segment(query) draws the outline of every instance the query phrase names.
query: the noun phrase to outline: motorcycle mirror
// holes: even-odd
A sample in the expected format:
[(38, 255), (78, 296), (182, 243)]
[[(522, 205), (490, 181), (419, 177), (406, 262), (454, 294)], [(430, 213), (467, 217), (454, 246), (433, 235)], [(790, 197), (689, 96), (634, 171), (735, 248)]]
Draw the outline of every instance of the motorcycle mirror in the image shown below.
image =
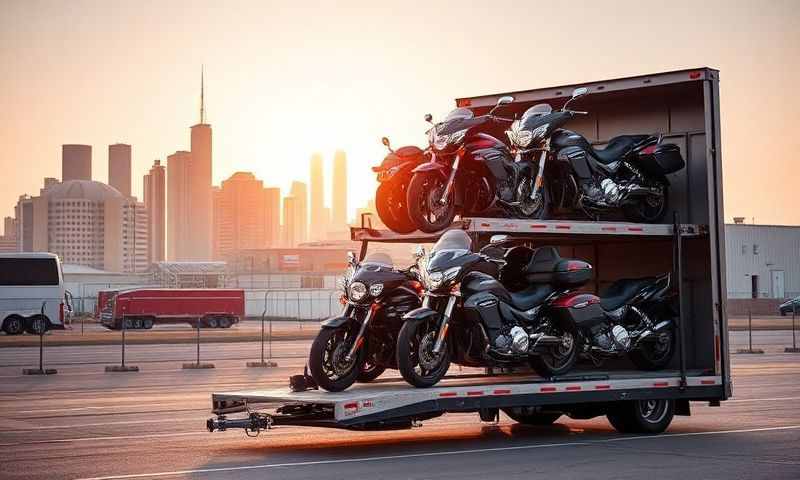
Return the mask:
[(575, 99), (581, 96), (588, 94), (588, 88), (586, 87), (580, 87), (575, 89), (574, 88), (572, 95), (572, 99)]
[(416, 259), (419, 259), (425, 256), (425, 251), (424, 246), (420, 245), (416, 245), (415, 249), (413, 254)]
[(515, 100), (513, 96), (503, 96), (498, 99), (497, 104), (498, 105), (503, 105), (512, 103)]
[(424, 120), (427, 122), (432, 123), (432, 115), (430, 113), (426, 113), (424, 117)]
[(356, 256), (354, 252), (352, 251), (348, 251), (347, 254), (347, 258), (348, 264), (353, 265), (357, 264), (356, 263)]
[(505, 243), (509, 240), (509, 236), (500, 234), (498, 235), (493, 235), (490, 239), (490, 245), (496, 245), (494, 246), (500, 245)]
[(393, 150), (391, 147), (390, 140), (387, 138), (389, 137), (382, 137), (382, 139), (381, 140), (383, 145), (387, 147), (387, 149), (391, 152), (393, 152)]

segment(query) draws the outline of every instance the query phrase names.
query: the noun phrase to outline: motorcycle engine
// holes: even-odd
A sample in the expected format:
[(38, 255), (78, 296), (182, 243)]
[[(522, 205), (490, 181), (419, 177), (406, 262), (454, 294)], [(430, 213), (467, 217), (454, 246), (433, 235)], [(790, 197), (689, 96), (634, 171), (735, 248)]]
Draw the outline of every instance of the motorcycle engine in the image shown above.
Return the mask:
[(616, 207), (623, 196), (624, 192), (620, 185), (608, 178), (604, 178), (598, 185), (595, 181), (588, 181), (584, 183), (583, 188), (584, 194), (587, 200), (596, 205), (602, 207)]
[(496, 338), (494, 343), (497, 350), (506, 353), (523, 354), (527, 352), (529, 347), (529, 338), (524, 329), (518, 326), (514, 326), (509, 329), (507, 328)]
[(602, 328), (592, 331), (594, 343), (595, 346), (604, 351), (608, 352), (625, 351), (629, 350), (631, 343), (631, 338), (629, 332), (623, 327), (619, 325), (615, 325), (611, 328)]

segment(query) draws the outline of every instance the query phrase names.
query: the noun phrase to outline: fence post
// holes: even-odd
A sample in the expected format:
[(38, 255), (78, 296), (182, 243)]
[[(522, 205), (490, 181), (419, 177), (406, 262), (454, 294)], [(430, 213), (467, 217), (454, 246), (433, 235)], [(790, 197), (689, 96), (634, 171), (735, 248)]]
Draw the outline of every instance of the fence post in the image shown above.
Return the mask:
[(752, 313), (750, 309), (748, 309), (748, 349), (738, 349), (736, 353), (743, 354), (762, 354), (765, 352), (761, 349), (754, 349), (752, 345)]
[(121, 324), (121, 364), (117, 365), (105, 366), (105, 372), (138, 372), (139, 370), (138, 366), (126, 365), (125, 361), (126, 347), (126, 332), (128, 324), (128, 320), (123, 313)]
[(247, 362), (246, 367), (256, 367), (267, 368), (278, 367), (277, 363), (271, 360), (272, 356), (272, 318), (270, 318), (269, 327), (269, 356), (270, 360), (266, 360), (264, 351), (265, 345), (265, 321), (268, 308), (267, 306), (269, 291), (266, 291), (264, 297), (264, 308), (261, 317), (261, 357), (259, 362)]
[(797, 304), (793, 302), (792, 307), (792, 347), (785, 348), (785, 353), (800, 353), (800, 349), (798, 349), (796, 342), (796, 324), (797, 308)]
[(195, 323), (197, 335), (196, 336), (196, 362), (192, 363), (183, 363), (182, 368), (185, 369), (209, 369), (215, 367), (213, 363), (200, 363), (200, 331), (202, 322), (202, 318), (197, 318)]
[(46, 320), (45, 313), (46, 302), (42, 302), (42, 304), (39, 317), (34, 319), (30, 320), (31, 329), (39, 333), (39, 365), (38, 369), (23, 369), (23, 375), (49, 375), (56, 374), (57, 370), (53, 368), (44, 369), (44, 336), (47, 330), (48, 324)]

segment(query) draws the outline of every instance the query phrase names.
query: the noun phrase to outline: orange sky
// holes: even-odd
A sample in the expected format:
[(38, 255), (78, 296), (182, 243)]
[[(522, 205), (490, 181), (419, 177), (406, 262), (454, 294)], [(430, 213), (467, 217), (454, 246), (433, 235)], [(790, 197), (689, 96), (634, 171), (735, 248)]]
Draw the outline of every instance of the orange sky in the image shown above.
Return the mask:
[(141, 196), (141, 177), (155, 159), (188, 147), (189, 126), (198, 120), (199, 65), (206, 64), (207, 113), (214, 130), (214, 179), (216, 184), (237, 170), (251, 170), (267, 184), (281, 186), (285, 193), (292, 178), (307, 179), (308, 159), (313, 151), (322, 151), (329, 166), (335, 147), (349, 152), (351, 178), (350, 208), (362, 205), (374, 192), (371, 167), (385, 154), (379, 137), (389, 135), (395, 145), (424, 143), (424, 112), (439, 117), (451, 108), (453, 97), (533, 88), (706, 65), (720, 69), (726, 219), (739, 214), (763, 223), (800, 224), (798, 163), (800, 106), (800, 7), (797, 1), (724, 2), (582, 2), (496, 1), (473, 6), (471, 2), (302, 2), (232, 1), (151, 1), (107, 2), (3, 0), (0, 11), (0, 216), (11, 215), (18, 194), (37, 193), (44, 176), (60, 176), (60, 144), (87, 143), (94, 145), (93, 178), (107, 181), (107, 144), (121, 142), (133, 144), (134, 194)]

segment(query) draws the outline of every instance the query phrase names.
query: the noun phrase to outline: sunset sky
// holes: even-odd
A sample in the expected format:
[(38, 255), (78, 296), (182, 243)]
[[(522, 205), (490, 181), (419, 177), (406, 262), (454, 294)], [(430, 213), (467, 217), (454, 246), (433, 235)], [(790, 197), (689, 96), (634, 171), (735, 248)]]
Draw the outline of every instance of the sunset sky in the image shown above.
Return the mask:
[(206, 67), (207, 118), (214, 131), (214, 184), (241, 170), (252, 171), (268, 185), (281, 186), (286, 194), (291, 179), (307, 180), (309, 158), (314, 151), (322, 151), (328, 169), (335, 149), (345, 149), (349, 158), (351, 210), (364, 204), (374, 193), (374, 176), (368, 167), (379, 162), (385, 151), (379, 137), (387, 134), (395, 145), (425, 143), (423, 113), (445, 114), (455, 97), (542, 87), (701, 66), (721, 69), (721, 105), (726, 218), (742, 215), (759, 223), (800, 224), (800, 157), (800, 1), (709, 2), (575, 1), (412, 2), (130, 1), (0, 1), (0, 216), (11, 215), (18, 195), (38, 192), (44, 176), (60, 176), (61, 143), (93, 144), (93, 177), (107, 181), (107, 144), (121, 142), (133, 145), (133, 192), (141, 198), (141, 177), (155, 160), (189, 146), (189, 126), (198, 122), (200, 64)]

